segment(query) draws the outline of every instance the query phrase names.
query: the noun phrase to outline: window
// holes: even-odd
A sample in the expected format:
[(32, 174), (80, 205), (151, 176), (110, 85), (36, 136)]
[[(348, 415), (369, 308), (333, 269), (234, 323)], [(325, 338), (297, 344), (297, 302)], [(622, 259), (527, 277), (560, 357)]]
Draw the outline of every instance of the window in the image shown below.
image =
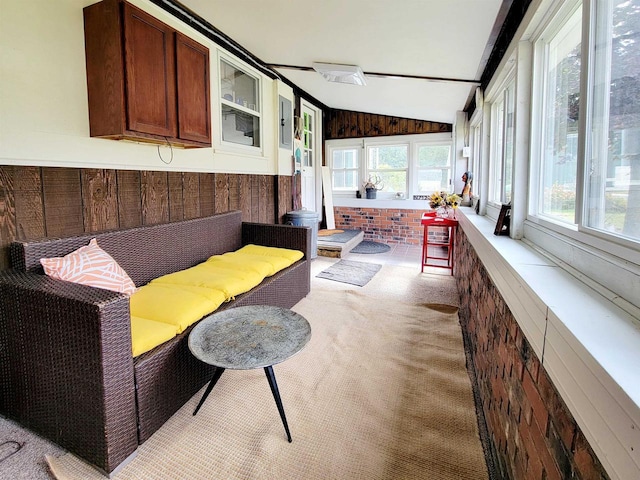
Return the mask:
[(489, 200), (497, 203), (501, 203), (501, 188), (502, 182), (504, 145), (503, 141), (504, 137), (504, 99), (502, 95), (492, 106), (491, 125), (491, 150), (490, 157), (492, 161), (490, 165)]
[[(520, 96), (515, 108), (523, 107), (522, 118), (531, 110), (530, 131), (516, 131), (516, 148), (528, 141), (528, 151), (517, 151), (516, 158), (525, 162), (529, 153), (529, 173), (513, 176), (520, 193), (526, 189), (528, 194), (527, 217), (518, 223), (512, 223), (512, 228), (521, 230), (523, 238), (559, 259), (582, 276), (600, 284), (626, 302), (638, 307), (637, 281), (640, 262), (640, 88), (640, 45), (640, 0), (606, 0), (585, 2), (568, 0), (553, 3), (551, 11), (529, 26), (530, 44), (520, 41), (516, 51), (523, 64), (517, 64), (523, 91), (531, 87), (530, 106)], [(513, 211), (525, 210), (519, 202)], [(492, 155), (487, 160), (491, 165)]]
[(421, 134), (379, 138), (355, 138), (326, 141), (326, 157), (331, 170), (332, 186), (334, 193), (343, 198), (355, 197), (357, 191), (364, 195), (363, 184), (370, 177), (378, 177), (383, 187), (377, 194), (377, 199), (412, 199), (412, 195), (421, 197), (442, 190), (452, 191), (453, 157), (451, 134)]
[(502, 182), (500, 190), (501, 203), (511, 203), (512, 193), (514, 150), (515, 126), (515, 83), (512, 82), (506, 90), (504, 102), (505, 102), (505, 132), (504, 136), (505, 138), (503, 154), (502, 177)]
[(492, 104), (491, 151), (492, 162), (490, 166), (490, 185), (489, 200), (496, 203), (507, 203), (511, 201), (512, 187), (512, 179), (514, 152), (515, 114), (515, 83), (511, 77), (507, 87), (499, 94), (498, 99)]
[(303, 112), (303, 128), (302, 133), (304, 142), (303, 161), (303, 167), (313, 167), (313, 149), (314, 141), (313, 134), (314, 136), (313, 127), (313, 118), (311, 114), (307, 112)]
[(452, 174), (451, 169), (451, 144), (420, 144), (417, 146), (416, 171), (416, 187), (414, 191), (419, 194), (430, 194), (436, 191), (451, 191), (452, 185), (451, 178)]
[(259, 94), (260, 80), (224, 59), (220, 59), (220, 77), (222, 129), (222, 141), (255, 147), (260, 147), (260, 101)]
[(359, 162), (359, 156), (360, 148), (350, 147), (348, 148), (337, 148), (331, 150), (331, 161), (332, 185), (334, 190), (348, 190), (353, 191), (358, 190), (360, 185)]
[(367, 147), (367, 168), (366, 177), (380, 177), (383, 186), (382, 191), (392, 193), (401, 192), (406, 194), (408, 183), (408, 145), (380, 145)]
[(579, 138), (578, 131), (579, 123), (581, 54), (581, 17), (582, 9), (580, 5), (558, 26), (551, 25), (543, 34), (543, 38), (537, 42), (536, 50), (541, 62), (542, 103), (541, 108), (541, 142), (538, 203), (538, 214), (558, 222), (575, 224), (578, 161), (577, 148)]
[(592, 42), (599, 47), (593, 49), (593, 77), (590, 90), (593, 104), (589, 121), (590, 139), (588, 161), (585, 168), (587, 194), (585, 226), (602, 232), (635, 240), (640, 240), (640, 31), (640, 1), (608, 1), (596, 2), (595, 34)]
[(471, 131), (473, 132), (472, 139), (472, 149), (471, 153), (472, 165), (471, 171), (473, 174), (473, 182), (471, 186), (471, 193), (476, 196), (480, 193), (476, 190), (475, 185), (478, 185), (478, 179), (482, 178), (480, 171), (480, 166), (482, 162), (482, 115), (475, 115), (472, 119)]

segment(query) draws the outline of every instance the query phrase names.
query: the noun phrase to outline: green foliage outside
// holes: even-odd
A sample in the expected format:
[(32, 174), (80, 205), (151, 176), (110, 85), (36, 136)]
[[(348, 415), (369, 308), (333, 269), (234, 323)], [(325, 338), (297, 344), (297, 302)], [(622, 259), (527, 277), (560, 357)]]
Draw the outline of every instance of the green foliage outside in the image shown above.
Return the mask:
[[(545, 188), (544, 197), (545, 212), (550, 215), (561, 218), (569, 222), (573, 223), (576, 203), (576, 194), (574, 190), (567, 189), (556, 183), (550, 188)], [(615, 194), (609, 192), (605, 194), (605, 212), (604, 229), (622, 233), (627, 212), (628, 200), (628, 194)]]
[[(407, 188), (407, 175), (406, 170), (408, 166), (408, 156), (407, 147), (403, 145), (401, 146), (389, 146), (373, 147), (369, 149), (368, 162), (369, 173), (377, 175), (382, 179), (383, 188), (382, 191), (389, 192), (405, 192)], [(403, 171), (397, 171), (397, 169), (403, 169)]]
[[(407, 192), (408, 151), (406, 145), (390, 146), (373, 147), (369, 149), (368, 162), (368, 169), (370, 173), (374, 173), (382, 178), (384, 186), (383, 191), (388, 192)], [(419, 169), (436, 169), (429, 174), (438, 176), (433, 183), (438, 184), (438, 189), (446, 188), (447, 185), (441, 185), (444, 181), (448, 182), (448, 178), (442, 178), (444, 169), (450, 168), (450, 145), (422, 145), (418, 150), (417, 165)]]

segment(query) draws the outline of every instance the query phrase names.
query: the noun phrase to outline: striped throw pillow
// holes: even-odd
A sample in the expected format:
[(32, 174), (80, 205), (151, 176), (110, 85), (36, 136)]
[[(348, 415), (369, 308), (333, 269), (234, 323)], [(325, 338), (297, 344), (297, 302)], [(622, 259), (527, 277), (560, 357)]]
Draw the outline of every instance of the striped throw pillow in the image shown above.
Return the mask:
[(40, 260), (46, 275), (58, 279), (119, 292), (130, 295), (136, 291), (135, 285), (128, 275), (109, 254), (100, 248), (94, 237), (89, 244), (63, 257), (45, 258)]

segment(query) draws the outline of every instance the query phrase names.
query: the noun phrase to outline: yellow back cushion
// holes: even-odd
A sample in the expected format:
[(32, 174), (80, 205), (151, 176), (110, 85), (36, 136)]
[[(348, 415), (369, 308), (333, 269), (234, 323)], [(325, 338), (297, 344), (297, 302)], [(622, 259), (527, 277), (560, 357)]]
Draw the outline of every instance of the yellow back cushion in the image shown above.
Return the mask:
[(138, 289), (130, 298), (130, 305), (131, 317), (135, 316), (162, 322), (173, 325), (177, 328), (177, 333), (182, 333), (187, 327), (219, 307), (226, 299), (224, 292), (201, 287), (184, 285), (164, 284), (152, 282)]
[(234, 255), (235, 252), (210, 257), (206, 262), (217, 267), (216, 268), (249, 273), (254, 273), (261, 276), (261, 281), (264, 277), (272, 275), (274, 273), (273, 267), (270, 263), (262, 261), (256, 261), (250, 258), (244, 258), (241, 256)]
[(303, 252), (297, 250), (274, 247), (261, 246), (260, 245), (249, 244), (236, 251), (253, 255), (257, 255), (269, 257), (275, 257), (284, 258), (291, 261), (292, 264), (299, 260), (304, 256)]
[(177, 335), (177, 327), (166, 323), (160, 322), (138, 317), (132, 316), (131, 321), (132, 349), (133, 358), (144, 353), (169, 340)]
[(163, 276), (153, 280), (150, 284), (185, 285), (208, 288), (224, 292), (226, 300), (245, 292), (257, 285), (263, 280), (264, 276), (252, 270), (236, 270), (229, 268), (222, 268), (214, 262), (205, 262), (188, 269)]
[(234, 252), (229, 252), (222, 255), (213, 256), (208, 259), (206, 263), (213, 264), (221, 268), (232, 269), (237, 271), (254, 272), (261, 274), (263, 277), (270, 276), (283, 269), (291, 265), (304, 256), (303, 253), (296, 250), (285, 249), (273, 247), (267, 247), (250, 244)]

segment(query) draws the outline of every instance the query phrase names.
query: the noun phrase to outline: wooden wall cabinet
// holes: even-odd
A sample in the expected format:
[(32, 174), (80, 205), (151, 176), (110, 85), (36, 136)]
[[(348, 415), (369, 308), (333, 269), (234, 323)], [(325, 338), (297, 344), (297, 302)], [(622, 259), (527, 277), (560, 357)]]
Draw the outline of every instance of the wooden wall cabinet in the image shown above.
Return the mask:
[(210, 83), (209, 49), (141, 10), (122, 0), (104, 0), (84, 9), (85, 43), (90, 129), (90, 136), (97, 137), (166, 143), (184, 147), (211, 147)]

